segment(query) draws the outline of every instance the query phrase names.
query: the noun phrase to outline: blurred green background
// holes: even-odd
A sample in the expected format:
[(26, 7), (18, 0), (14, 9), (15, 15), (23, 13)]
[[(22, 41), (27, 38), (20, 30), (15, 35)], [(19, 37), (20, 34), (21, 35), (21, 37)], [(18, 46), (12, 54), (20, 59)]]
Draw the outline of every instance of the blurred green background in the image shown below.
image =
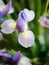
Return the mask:
[[(19, 32), (17, 30), (11, 34), (8, 35), (4, 34), (3, 33), (4, 38), (0, 43), (0, 48), (2, 48), (13, 49), (17, 51), (20, 50), (22, 54), (30, 58), (33, 65), (49, 65), (49, 29), (45, 28), (44, 28), (40, 25), (38, 21), (40, 17), (41, 16), (42, 16), (45, 10), (47, 0), (12, 0), (12, 6), (13, 6), (15, 11), (14, 12), (14, 13), (10, 15), (9, 14), (5, 17), (8, 19), (9, 18), (13, 18), (15, 21), (18, 17), (18, 13), (25, 8), (27, 8), (35, 11), (35, 19), (31, 22), (29, 24), (29, 29), (34, 32), (35, 38), (35, 42), (33, 46), (29, 48), (27, 48), (27, 49), (23, 47), (19, 44), (17, 38), (18, 40), (18, 36)], [(48, 5), (46, 13), (49, 15), (49, 7)], [(3, 0), (5, 4), (10, 0)]]

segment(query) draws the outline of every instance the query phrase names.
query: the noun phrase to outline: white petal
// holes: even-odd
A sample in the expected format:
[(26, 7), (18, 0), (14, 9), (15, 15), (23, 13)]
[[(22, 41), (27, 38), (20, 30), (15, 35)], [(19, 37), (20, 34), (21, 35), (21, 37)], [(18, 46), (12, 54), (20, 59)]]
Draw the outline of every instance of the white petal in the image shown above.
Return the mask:
[(19, 44), (26, 48), (27, 48), (33, 45), (34, 43), (34, 35), (32, 31), (26, 30), (28, 31), (24, 31), (26, 32), (26, 36), (23, 35), (23, 33), (20, 33), (18, 37)]
[(1, 31), (6, 34), (10, 34), (10, 33), (14, 32), (16, 26), (12, 26), (13, 24), (16, 25), (16, 22), (14, 20), (10, 19), (9, 20), (5, 20), (2, 24), (1, 27), (2, 27)]
[(19, 65), (32, 65), (30, 62), (29, 58), (28, 58), (24, 56), (22, 57), (21, 58), (18, 64)]
[(12, 6), (8, 13), (9, 14), (14, 12), (14, 8)]

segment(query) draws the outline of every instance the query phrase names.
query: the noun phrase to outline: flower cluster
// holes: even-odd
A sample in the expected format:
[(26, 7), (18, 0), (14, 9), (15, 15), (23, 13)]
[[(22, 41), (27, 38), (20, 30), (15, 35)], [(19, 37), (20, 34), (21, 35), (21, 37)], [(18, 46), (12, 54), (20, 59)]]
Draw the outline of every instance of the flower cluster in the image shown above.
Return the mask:
[[(1, 32), (5, 34), (10, 34), (13, 33), (16, 29), (21, 33), (18, 35), (18, 39), (19, 45), (20, 43), (23, 47), (27, 48), (33, 45), (34, 43), (34, 36), (33, 32), (28, 29), (28, 23), (34, 19), (35, 15), (34, 11), (30, 10), (29, 10), (25, 8), (24, 10), (20, 11), (19, 15), (18, 13), (18, 18), (15, 22), (13, 19), (8, 19), (4, 21), (3, 22), (1, 26)], [(10, 10), (12, 8), (11, 4), (11, 0), (10, 1), (4, 8), (3, 6), (4, 10), (2, 8), (3, 12), (2, 10), (0, 17), (1, 16), (0, 18), (4, 17)], [(13, 11), (12, 9), (11, 13)]]
[(2, 60), (3, 64), (0, 65), (32, 65), (30, 62), (29, 58), (26, 57), (21, 54), (20, 51), (16, 52), (16, 54), (14, 55), (12, 55), (9, 53), (4, 49), (2, 50), (0, 50), (0, 60)]

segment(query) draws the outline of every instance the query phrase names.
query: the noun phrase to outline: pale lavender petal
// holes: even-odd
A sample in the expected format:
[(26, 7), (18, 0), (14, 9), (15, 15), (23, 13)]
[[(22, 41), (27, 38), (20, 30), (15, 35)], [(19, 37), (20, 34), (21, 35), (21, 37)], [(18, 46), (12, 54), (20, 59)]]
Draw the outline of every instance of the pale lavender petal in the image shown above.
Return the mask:
[(3, 36), (1, 32), (0, 35), (0, 41), (3, 40)]
[(31, 47), (34, 43), (34, 35), (32, 31), (26, 30), (24, 34), (22, 33), (19, 34), (18, 38), (19, 44), (26, 48)]
[(4, 17), (9, 11), (12, 6), (11, 5), (11, 0), (9, 2), (5, 7), (2, 12), (0, 10), (0, 18)]
[(41, 16), (39, 20), (39, 22), (41, 25), (41, 26), (49, 28), (49, 19), (46, 18), (46, 16)]
[(16, 65), (32, 65), (29, 59), (30, 58), (28, 58), (24, 56), (22, 56), (18, 64)]
[(16, 28), (16, 23), (13, 19), (10, 19), (6, 20), (2, 23), (1, 28), (2, 28), (1, 31), (6, 34), (9, 34), (14, 32)]
[(21, 19), (19, 19), (15, 22), (17, 23), (16, 28), (21, 32), (25, 31), (28, 27), (28, 24)]

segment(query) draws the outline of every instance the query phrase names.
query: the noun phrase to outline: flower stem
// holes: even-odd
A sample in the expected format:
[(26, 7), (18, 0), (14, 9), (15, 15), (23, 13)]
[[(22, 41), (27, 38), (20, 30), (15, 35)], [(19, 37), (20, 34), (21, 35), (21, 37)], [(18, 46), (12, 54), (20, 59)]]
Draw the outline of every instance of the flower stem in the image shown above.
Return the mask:
[(44, 12), (45, 15), (48, 7), (49, 1), (49, 0), (47, 0)]

